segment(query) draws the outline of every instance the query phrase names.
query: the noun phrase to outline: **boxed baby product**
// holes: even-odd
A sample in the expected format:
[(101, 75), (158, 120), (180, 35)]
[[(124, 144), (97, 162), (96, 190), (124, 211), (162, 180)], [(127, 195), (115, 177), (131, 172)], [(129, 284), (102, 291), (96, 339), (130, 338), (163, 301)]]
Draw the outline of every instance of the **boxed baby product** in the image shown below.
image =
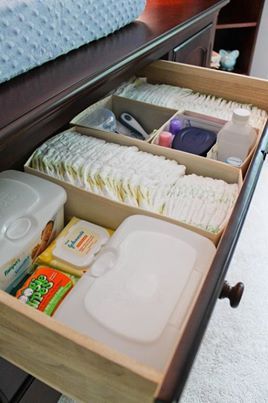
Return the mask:
[(19, 301), (40, 311), (45, 313), (50, 316), (54, 313), (55, 310), (76, 282), (75, 277), (54, 269), (48, 266), (39, 265), (31, 275), (27, 278), (22, 286), (16, 291), (16, 297)]
[(72, 291), (61, 304), (55, 314), (56, 319), (128, 356), (132, 357), (138, 362), (151, 366), (156, 369), (163, 370), (176, 343), (184, 323), (206, 275), (215, 254), (216, 249), (212, 242), (196, 233), (158, 219), (136, 215), (128, 218), (119, 226), (97, 257), (91, 268), (78, 282)]
[(0, 289), (8, 291), (12, 289), (23, 277), (37, 257), (55, 237), (63, 227), (63, 207), (66, 200), (66, 193), (63, 188), (48, 181), (26, 173), (11, 170), (0, 173), (0, 252), (1, 256), (0, 273)]
[(57, 268), (80, 277), (88, 270), (94, 259), (96, 254), (100, 251), (102, 246), (109, 240), (109, 231), (99, 226), (77, 218), (73, 217), (67, 225), (58, 236), (38, 258), (36, 263), (45, 264)]

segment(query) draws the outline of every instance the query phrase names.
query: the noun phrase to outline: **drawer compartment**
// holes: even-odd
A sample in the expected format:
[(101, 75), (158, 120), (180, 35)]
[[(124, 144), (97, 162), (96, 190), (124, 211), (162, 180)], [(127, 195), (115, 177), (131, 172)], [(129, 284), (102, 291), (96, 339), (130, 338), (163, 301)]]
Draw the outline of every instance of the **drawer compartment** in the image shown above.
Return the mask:
[[(193, 112), (187, 111), (183, 111), (181, 112), (177, 112), (172, 118), (178, 118), (187, 123), (186, 124), (190, 126), (206, 129), (211, 131), (217, 134), (219, 131), (227, 121), (215, 118), (205, 115)], [(248, 154), (245, 159), (237, 169), (241, 169), (243, 176), (244, 176), (246, 172), (253, 155), (260, 140), (262, 129), (254, 129), (256, 133), (256, 138), (254, 142), (251, 146), (249, 150)], [(160, 128), (160, 129), (156, 131), (151, 141), (152, 145), (153, 144), (159, 145), (159, 139), (161, 132), (168, 130), (171, 119)], [(221, 161), (217, 160), (217, 152), (213, 151), (216, 145), (216, 143), (209, 151), (206, 158), (212, 159), (221, 163)]]
[[(30, 158), (25, 167), (25, 171), (52, 181), (65, 188), (67, 193), (66, 214), (68, 215), (83, 216), (86, 220), (114, 229), (126, 218), (130, 215), (137, 214), (144, 214), (163, 219), (186, 228), (194, 231), (208, 238), (217, 244), (228, 221), (228, 213), (225, 217), (224, 222), (214, 230), (203, 229), (201, 225), (195, 225), (189, 224), (185, 221), (173, 218), (172, 214), (168, 215), (162, 214), (142, 208), (129, 205), (92, 192), (87, 190), (82, 189), (66, 181), (61, 180), (32, 167)], [(110, 143), (127, 146), (136, 146), (139, 150), (153, 155), (162, 156), (175, 161), (179, 164), (185, 166), (187, 175), (194, 174), (215, 179), (220, 179), (230, 184), (234, 183), (238, 185), (238, 191), (241, 186), (242, 181), (241, 172), (232, 166), (190, 154), (140, 141), (126, 136), (119, 136), (109, 132), (97, 131), (93, 129), (78, 127), (71, 131), (87, 136), (100, 139)], [(79, 203), (76, 202), (79, 198)]]
[[(151, 96), (152, 88), (149, 89), (150, 93), (143, 94), (142, 99), (160, 105), (164, 105), (171, 106), (181, 112), (185, 111), (198, 113), (225, 120), (230, 120), (234, 108), (231, 102), (235, 102), (236, 107), (246, 106), (254, 112), (254, 118), (251, 122), (252, 126), (258, 130), (257, 142), (241, 166), (242, 172), (244, 176), (249, 166), (251, 160), (262, 135), (267, 119), (268, 102), (267, 104), (268, 81), (236, 75), (236, 74), (213, 70), (171, 62), (161, 61), (156, 61), (138, 72), (136, 76), (145, 78), (149, 84), (157, 84), (156, 95), (159, 98), (155, 101)], [(161, 84), (170, 85), (174, 87), (180, 87), (181, 91), (169, 102), (161, 91)], [(117, 91), (117, 94), (138, 100), (142, 93), (138, 82), (139, 90), (133, 95), (133, 89), (135, 85), (126, 86), (123, 90)], [(218, 98), (216, 104), (213, 96)], [(194, 98), (198, 98), (197, 103)], [(169, 90), (165, 87), (165, 91)], [(158, 99), (162, 96), (162, 100)]]
[[(176, 110), (151, 104), (146, 104), (127, 98), (121, 97), (115, 96), (109, 96), (90, 106), (74, 118), (70, 123), (75, 126), (90, 127), (90, 125), (86, 123), (88, 116), (92, 113), (101, 108), (107, 109), (113, 112), (117, 120), (118, 120), (121, 114), (125, 112), (132, 115), (149, 135), (146, 141), (150, 141), (154, 135), (154, 131), (158, 129), (170, 118), (176, 113)], [(115, 139), (120, 133), (120, 127), (115, 135)], [(102, 129), (97, 130), (105, 133)]]
[[(0, 313), (2, 328), (0, 339), (0, 351), (3, 356), (58, 390), (86, 402), (88, 398), (95, 402), (103, 402), (107, 401), (116, 402), (152, 402), (157, 392), (157, 388), (161, 386), (165, 371), (166, 362), (170, 361), (179, 339), (190, 315), (196, 299), (210, 267), (204, 267), (198, 271), (192, 272), (188, 283), (182, 293), (180, 301), (180, 309), (172, 317), (172, 325), (179, 323), (174, 333), (175, 342), (171, 342), (171, 352), (160, 370), (139, 363), (135, 360), (113, 350), (102, 343), (85, 336), (49, 317), (21, 303), (4, 292), (0, 292)], [(84, 199), (84, 195), (71, 190), (70, 197), (80, 210), (80, 217), (85, 218), (86, 210), (81, 207), (80, 202)], [(114, 212), (112, 207), (105, 206), (112, 216)], [(68, 211), (72, 216), (74, 212), (70, 205)]]
[[(0, 341), (0, 351), (2, 356), (58, 390), (85, 402), (151, 402), (155, 399), (170, 402), (175, 397), (178, 386), (181, 389), (196, 350), (213, 305), (219, 294), (231, 251), (224, 240), (228, 237), (230, 242), (234, 242), (236, 235), (229, 229), (231, 220), (217, 248), (217, 254), (205, 280), (199, 289), (184, 324), (182, 331), (178, 336), (178, 343), (169, 364), (163, 373), (141, 365), (134, 361), (75, 331), (53, 319), (39, 313), (15, 300), (4, 292), (0, 292), (0, 320), (1, 324)], [(268, 110), (268, 82), (247, 77), (167, 62), (156, 62), (139, 72), (142, 76), (146, 76), (153, 82), (163, 82), (190, 88), (203, 93), (208, 93), (245, 103), (252, 103), (264, 110)], [(241, 213), (241, 200), (248, 197), (243, 185), (239, 198), (240, 206), (236, 206), (232, 219)], [(155, 147), (155, 153), (160, 153), (159, 147), (143, 143), (145, 147)], [(97, 196), (92, 196), (92, 209), (98, 201)], [(250, 186), (253, 187), (252, 176), (259, 173), (254, 171), (250, 176)], [(238, 232), (241, 227), (242, 217), (235, 227)], [(74, 203), (81, 190), (75, 189)], [(219, 173), (216, 169), (213, 174), (217, 177)], [(258, 161), (260, 165), (260, 156), (257, 154)], [(202, 170), (204, 175), (206, 170), (204, 166)]]
[(137, 75), (141, 77), (147, 77), (150, 83), (167, 84), (191, 89), (202, 94), (207, 94), (214, 95), (218, 97), (237, 102), (256, 106), (261, 109), (267, 111), (268, 107), (267, 99), (268, 81), (252, 77), (245, 76), (232, 73), (197, 67), (173, 62), (161, 61), (155, 61), (138, 72)]

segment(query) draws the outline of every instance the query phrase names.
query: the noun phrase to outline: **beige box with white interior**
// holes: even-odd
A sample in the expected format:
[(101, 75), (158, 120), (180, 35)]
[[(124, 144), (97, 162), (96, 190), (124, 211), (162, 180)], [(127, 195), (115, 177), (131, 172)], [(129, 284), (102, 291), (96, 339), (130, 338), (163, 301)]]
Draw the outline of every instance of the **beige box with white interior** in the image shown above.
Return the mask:
[[(229, 217), (227, 217), (223, 225), (217, 233), (210, 232), (198, 227), (165, 216), (109, 199), (86, 190), (80, 189), (73, 185), (55, 178), (31, 168), (31, 157), (24, 166), (26, 172), (33, 174), (52, 181), (63, 187), (67, 193), (67, 200), (65, 208), (66, 214), (70, 216), (73, 215), (80, 217), (82, 216), (89, 221), (114, 229), (126, 218), (131, 215), (138, 214), (142, 214), (163, 219), (169, 222), (182, 226), (210, 239), (216, 244), (218, 243), (226, 225)], [(241, 171), (227, 164), (216, 162), (210, 159), (200, 157), (189, 153), (181, 152), (168, 148), (162, 147), (125, 136), (117, 136), (112, 133), (86, 128), (76, 127), (72, 129), (84, 135), (91, 136), (122, 145), (129, 146), (137, 146), (140, 150), (157, 155), (161, 155), (173, 160), (186, 167), (186, 174), (195, 174), (216, 179), (221, 179), (229, 183), (237, 183), (240, 190), (242, 183)]]
[[(232, 73), (186, 65), (172, 62), (157, 61), (139, 71), (138, 76), (147, 78), (148, 82), (154, 84), (166, 84), (191, 89), (197, 93), (211, 95), (228, 100), (237, 102), (242, 104), (253, 105), (267, 112), (268, 108), (267, 103), (267, 81), (256, 78), (249, 77)], [(257, 132), (257, 137), (256, 142), (250, 151), (247, 157), (241, 166), (243, 177), (245, 175), (258, 144), (268, 119), (263, 118), (259, 128), (255, 128)]]
[[(123, 97), (121, 97), (114, 95), (110, 95), (85, 109), (71, 120), (70, 124), (74, 126), (89, 127), (85, 122), (85, 118), (91, 113), (101, 108), (105, 108), (112, 111), (117, 119), (119, 119), (120, 115), (124, 112), (130, 113), (141, 125), (148, 134), (149, 136), (146, 141), (150, 141), (154, 137), (154, 133), (171, 117), (176, 113), (176, 110), (169, 108), (159, 106), (145, 103)], [(120, 131), (114, 134), (115, 137), (121, 136)], [(94, 129), (98, 132), (106, 133), (104, 130)]]
[[(98, 403), (109, 402), (123, 402), (142, 403), (151, 402), (155, 399), (170, 401), (178, 382), (177, 370), (186, 347), (182, 343), (182, 337), (197, 300), (202, 284), (198, 288), (194, 299), (178, 335), (177, 344), (173, 350), (174, 352), (164, 372), (159, 372), (138, 363), (75, 331), (51, 318), (24, 305), (4, 292), (0, 291), (0, 320), (1, 324), (0, 341), (0, 352), (2, 356), (58, 390), (81, 401)], [(203, 93), (210, 94), (247, 103), (253, 103), (264, 110), (268, 110), (268, 82), (265, 81), (207, 69), (165, 62), (156, 62), (142, 70), (139, 75), (144, 76), (155, 82), (163, 82), (190, 88)], [(96, 223), (101, 217), (101, 212), (96, 205), (99, 201), (98, 196), (92, 195), (91, 201), (92, 215), (95, 209), (99, 216), (94, 218)], [(77, 201), (82, 200), (83, 191), (78, 189), (69, 189), (73, 194), (73, 203), (81, 204)], [(159, 153), (160, 146), (146, 144), (153, 152)], [(205, 174), (211, 162), (199, 169)], [(233, 170), (226, 169), (230, 175), (229, 179), (233, 178)], [(216, 176), (222, 174), (221, 169), (215, 171)], [(69, 207), (69, 214), (75, 213), (70, 210), (74, 205)], [(208, 267), (208, 275), (212, 273)], [(170, 158), (173, 152), (169, 150)], [(219, 247), (217, 254), (221, 252)], [(85, 202), (84, 208), (88, 207)]]
[[(221, 119), (215, 118), (211, 116), (189, 111), (184, 110), (182, 111), (177, 111), (161, 128), (156, 131), (154, 135), (151, 139), (151, 144), (159, 145), (159, 137), (162, 132), (168, 130), (171, 119), (177, 117), (181, 117), (186, 120), (188, 119), (191, 123), (192, 126), (198, 127), (213, 131), (217, 134), (219, 131), (227, 121)], [(256, 139), (254, 143), (251, 147), (249, 151), (247, 156), (243, 162), (237, 169), (241, 169), (243, 177), (245, 175), (255, 150), (259, 142), (263, 130), (256, 128), (253, 129), (256, 131)], [(200, 157), (203, 158), (212, 158), (217, 163), (223, 163), (217, 160), (217, 156), (212, 157), (209, 152), (207, 157)]]

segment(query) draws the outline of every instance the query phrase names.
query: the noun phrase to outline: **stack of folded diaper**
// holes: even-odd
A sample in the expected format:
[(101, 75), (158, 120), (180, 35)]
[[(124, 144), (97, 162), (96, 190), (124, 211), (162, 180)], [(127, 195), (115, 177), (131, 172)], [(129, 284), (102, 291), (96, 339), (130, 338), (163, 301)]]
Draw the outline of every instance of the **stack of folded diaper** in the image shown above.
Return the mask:
[(74, 131), (67, 130), (51, 139), (42, 145), (36, 150), (31, 159), (31, 167), (42, 172), (86, 190), (93, 192), (111, 199), (171, 217), (204, 229), (211, 232), (217, 232), (230, 212), (236, 198), (238, 189), (236, 184), (230, 185), (222, 181), (195, 175), (185, 175), (185, 166), (179, 165), (176, 161), (167, 159), (163, 157), (140, 151), (137, 147), (123, 146), (92, 137), (84, 136)]
[(170, 217), (175, 218), (182, 222), (196, 226), (210, 232), (217, 233), (222, 227), (234, 204), (237, 194), (237, 184), (228, 184), (222, 180), (215, 180), (207, 177), (203, 177), (193, 174), (191, 175), (186, 175), (182, 178), (178, 179), (171, 189), (169, 193), (164, 207), (163, 214)]
[(52, 176), (82, 188), (124, 203), (157, 212), (161, 212), (165, 198), (172, 184), (181, 176), (185, 175), (185, 167), (163, 157), (140, 151), (135, 147), (123, 146), (98, 139), (81, 135), (73, 131), (65, 131), (45, 143), (34, 153), (31, 163), (32, 167)]
[(211, 95), (201, 94), (190, 89), (181, 87), (163, 84), (152, 84), (148, 83), (146, 78), (137, 78), (124, 83), (115, 91), (115, 94), (129, 98), (149, 103), (167, 107), (183, 111), (184, 110), (201, 113), (225, 120), (231, 120), (232, 116), (233, 110), (237, 108), (244, 108), (250, 110), (251, 114), (250, 119), (250, 123), (254, 128), (262, 129), (267, 117), (267, 112), (252, 105), (237, 103), (239, 102), (230, 101)]

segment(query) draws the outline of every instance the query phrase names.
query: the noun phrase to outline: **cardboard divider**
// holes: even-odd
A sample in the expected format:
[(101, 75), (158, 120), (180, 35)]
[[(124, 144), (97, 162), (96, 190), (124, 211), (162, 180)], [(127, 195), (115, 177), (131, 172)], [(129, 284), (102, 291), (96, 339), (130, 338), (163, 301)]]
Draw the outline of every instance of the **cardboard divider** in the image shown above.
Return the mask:
[[(228, 218), (218, 233), (209, 232), (202, 229), (165, 216), (160, 214), (122, 203), (77, 187), (31, 168), (31, 157), (25, 165), (25, 171), (52, 181), (65, 188), (67, 195), (67, 202), (65, 206), (65, 211), (68, 216), (74, 215), (100, 225), (114, 229), (126, 218), (131, 215), (140, 214), (162, 219), (191, 230), (210, 239), (215, 245), (219, 242), (225, 226), (228, 222)], [(113, 142), (122, 145), (132, 146), (136, 145), (140, 150), (157, 155), (161, 155), (174, 160), (181, 164), (186, 166), (186, 174), (192, 173), (217, 179), (221, 179), (229, 183), (237, 183), (240, 189), (242, 182), (241, 172), (233, 167), (222, 163), (215, 163), (215, 161), (178, 151), (161, 147), (124, 136), (117, 136), (112, 133), (107, 132), (95, 131), (92, 129), (77, 127), (72, 129), (84, 135), (100, 138), (108, 142)]]
[[(112, 111), (115, 114), (117, 121), (122, 113), (126, 112), (132, 115), (140, 124), (149, 135), (149, 137), (146, 141), (150, 141), (154, 136), (155, 131), (162, 127), (164, 123), (176, 113), (175, 109), (168, 108), (146, 103), (115, 95), (111, 95), (88, 107), (78, 115), (71, 120), (70, 124), (73, 126), (78, 126), (90, 128), (90, 126), (83, 122), (88, 115), (100, 108), (106, 108)], [(116, 137), (121, 135), (119, 127), (119, 133), (113, 133)], [(106, 131), (94, 128), (94, 130), (106, 133)]]

